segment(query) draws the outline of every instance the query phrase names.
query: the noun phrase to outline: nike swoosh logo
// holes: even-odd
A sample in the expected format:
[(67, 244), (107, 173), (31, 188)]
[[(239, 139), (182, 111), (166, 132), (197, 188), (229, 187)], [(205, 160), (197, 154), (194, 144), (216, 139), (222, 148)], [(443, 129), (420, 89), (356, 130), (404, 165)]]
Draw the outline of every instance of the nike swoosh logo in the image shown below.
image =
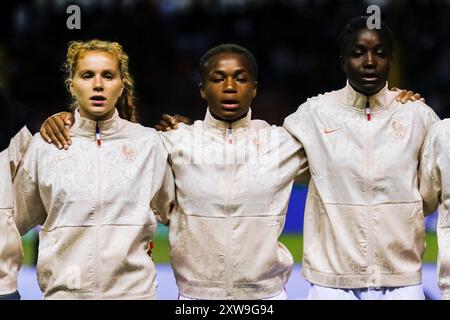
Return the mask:
[(70, 157), (73, 156), (73, 153), (68, 153), (70, 154), (62, 154), (58, 156), (58, 160), (61, 161)]
[(328, 134), (336, 131), (342, 129), (340, 128), (333, 129), (327, 128), (326, 128), (322, 131), (326, 134)]

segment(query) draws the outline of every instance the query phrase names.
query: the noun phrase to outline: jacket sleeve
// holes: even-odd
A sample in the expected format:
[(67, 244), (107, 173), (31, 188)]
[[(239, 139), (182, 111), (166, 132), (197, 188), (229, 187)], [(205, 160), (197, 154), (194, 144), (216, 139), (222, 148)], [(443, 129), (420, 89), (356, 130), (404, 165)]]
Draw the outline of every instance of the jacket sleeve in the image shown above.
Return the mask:
[(283, 125), (284, 129), (291, 135), (295, 141), (297, 152), (297, 156), (299, 160), (299, 169), (296, 177), (294, 182), (297, 184), (306, 184), (309, 182), (311, 175), (309, 169), (308, 161), (306, 153), (302, 143), (302, 132), (304, 131), (301, 124), (306, 122), (303, 120), (305, 117), (304, 111), (309, 104), (309, 100), (300, 106), (297, 111), (286, 118)]
[[(37, 225), (42, 224), (45, 222), (47, 215), (46, 211), (41, 199), (37, 179), (38, 153), (38, 148), (32, 143), (25, 156), (23, 163), (19, 167), (17, 173), (13, 182), (15, 198), (15, 202), (14, 219), (20, 234), (23, 235)], [(36, 137), (33, 139), (41, 139), (40, 137)]]
[(173, 172), (171, 166), (169, 162), (168, 153), (163, 142), (158, 139), (158, 149), (160, 150), (157, 155), (165, 155), (157, 161), (161, 163), (162, 173), (160, 180), (157, 187), (157, 191), (151, 202), (150, 206), (156, 217), (159, 222), (168, 225), (170, 221), (170, 216), (175, 206), (176, 201), (175, 190), (175, 185)]
[(163, 182), (161, 187), (157, 193), (152, 201), (151, 205), (152, 209), (156, 216), (159, 222), (169, 226), (170, 216), (174, 208), (176, 203), (175, 196), (175, 188), (173, 174), (171, 167), (167, 161)]
[(437, 268), (438, 278), (438, 283), (443, 299), (450, 300), (450, 213), (449, 209), (450, 197), (450, 185), (449, 181), (450, 159), (450, 144), (448, 138), (450, 131), (450, 122), (446, 120), (436, 125), (434, 125), (430, 131), (429, 138), (427, 139), (428, 145), (424, 152), (425, 158), (433, 160), (424, 164), (428, 171), (429, 175), (434, 183), (431, 189), (434, 194), (432, 202), (433, 208), (437, 201), (439, 205), (437, 228), (438, 248)]
[(446, 300), (450, 300), (450, 221), (449, 223), (450, 217), (448, 210), (440, 210), (438, 218), (437, 234), (438, 238), (438, 257), (437, 262), (438, 284), (442, 294), (442, 298)]
[(438, 283), (443, 299), (450, 299), (450, 213), (446, 204), (450, 200), (448, 195), (450, 191), (447, 186), (445, 179), (450, 161), (447, 156), (449, 149), (446, 143), (448, 132), (443, 132), (442, 128), (439, 124), (433, 126), (429, 132), (421, 151), (421, 158), (419, 169), (419, 189), (422, 197), (425, 214), (433, 213), (439, 205), (438, 221), (437, 226), (438, 248), (439, 248), (437, 261)]
[(298, 168), (294, 182), (297, 184), (308, 184), (309, 181), (311, 176), (310, 174), (307, 156), (302, 144), (296, 138), (292, 137), (291, 138), (293, 141), (291, 148), (291, 150), (296, 150), (295, 156), (298, 161)]
[(22, 163), (24, 157), (30, 143), (33, 137), (25, 125), (13, 138), (12, 138), (8, 148), (9, 160), (12, 180), (14, 180), (17, 173), (18, 169)]
[(418, 175), (419, 189), (423, 202), (423, 206), (425, 215), (433, 213), (438, 207), (441, 196), (441, 178), (440, 169), (437, 164), (436, 157), (439, 151), (439, 147), (438, 142), (435, 137), (435, 130), (431, 129), (428, 134), (422, 147), (420, 153), (420, 161)]

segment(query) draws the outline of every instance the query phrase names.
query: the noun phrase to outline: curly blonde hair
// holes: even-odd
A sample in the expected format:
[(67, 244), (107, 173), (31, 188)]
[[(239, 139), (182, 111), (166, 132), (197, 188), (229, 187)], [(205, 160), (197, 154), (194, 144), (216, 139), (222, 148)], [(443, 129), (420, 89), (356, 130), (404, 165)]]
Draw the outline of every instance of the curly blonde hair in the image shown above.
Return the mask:
[[(63, 67), (66, 74), (65, 77), (65, 82), (66, 88), (70, 91), (70, 86), (76, 70), (79, 59), (83, 57), (87, 52), (100, 51), (111, 54), (117, 58), (119, 65), (121, 78), (123, 82), (124, 89), (116, 104), (120, 117), (132, 122), (137, 122), (137, 113), (134, 98), (134, 81), (130, 74), (128, 65), (129, 59), (127, 54), (123, 50), (122, 46), (116, 42), (111, 42), (94, 39), (95, 40), (83, 41), (73, 41), (69, 42), (67, 52), (66, 61)], [(74, 97), (70, 107), (73, 110), (78, 107), (78, 104)]]

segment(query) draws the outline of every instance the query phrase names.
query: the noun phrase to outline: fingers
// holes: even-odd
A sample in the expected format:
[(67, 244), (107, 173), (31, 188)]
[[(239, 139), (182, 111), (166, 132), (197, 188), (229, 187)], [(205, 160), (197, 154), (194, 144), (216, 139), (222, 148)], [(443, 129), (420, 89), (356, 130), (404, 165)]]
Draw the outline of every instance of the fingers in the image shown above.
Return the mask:
[(171, 130), (170, 126), (163, 125), (157, 124), (156, 123), (155, 128), (157, 131), (161, 131), (166, 132), (164, 131), (169, 131)]
[(70, 112), (62, 112), (61, 114), (64, 122), (65, 126), (64, 126), (66, 130), (63, 131), (63, 133), (69, 145), (71, 145), (72, 144), (71, 139), (69, 133), (69, 129), (75, 121), (74, 114)]
[(158, 126), (162, 129), (159, 131), (170, 131), (171, 129), (171, 125), (166, 121), (162, 119), (160, 120)]
[(408, 102), (408, 101), (412, 100), (411, 98), (414, 94), (414, 92), (413, 92), (409, 90), (410, 91), (407, 91), (405, 95), (402, 99), (401, 102), (404, 103)]
[(175, 117), (173, 117), (167, 114), (163, 114), (162, 116), (162, 120), (163, 120), (167, 123), (172, 127), (177, 124)]
[[(400, 90), (400, 92), (398, 95), (397, 94), (396, 101), (401, 101), (405, 95), (407, 91), (405, 90)], [(396, 91), (398, 91), (397, 89)]]
[(45, 125), (41, 126), (40, 131), (39, 131), (41, 136), (47, 143), (51, 144), (52, 141), (48, 135), (44, 127), (44, 126)]
[(60, 114), (66, 126), (72, 127), (71, 126), (75, 119), (74, 118), (74, 114), (70, 112), (62, 112)]
[(192, 123), (190, 118), (177, 114), (175, 114), (173, 118), (176, 120), (177, 124), (179, 123), (183, 123), (187, 125), (191, 125)]
[(399, 101), (404, 104), (405, 103), (409, 101), (412, 95), (414, 95), (415, 94), (411, 91), (405, 90), (401, 90), (401, 91), (397, 97), (396, 98), (397, 101)]
[(58, 140), (54, 134), (53, 131), (52, 127), (50, 124), (51, 120), (52, 121), (54, 120), (52, 118), (48, 118), (44, 123), (40, 131), (45, 130), (48, 144), (49, 143), (51, 143), (55, 144), (60, 150), (62, 147), (62, 146), (58, 141)]
[(58, 115), (54, 115), (48, 119), (48, 126), (46, 126), (46, 130), (52, 140), (53, 143), (60, 149), (65, 148), (63, 149), (68, 149), (68, 145), (69, 145), (63, 133), (66, 129), (63, 121)]
[(68, 129), (66, 127), (63, 116), (61, 114), (57, 114), (59, 115), (53, 117), (54, 121), (53, 123), (56, 125), (56, 131), (54, 131), (54, 133), (59, 142), (63, 145), (64, 149), (68, 149), (68, 145), (70, 145), (69, 140), (70, 140), (69, 135)]
[(191, 121), (190, 118), (182, 116), (178, 114), (173, 115), (175, 116), (171, 116), (168, 114), (162, 114), (161, 119), (158, 124), (155, 125), (155, 129), (159, 131), (169, 131), (177, 128), (179, 123), (183, 123), (187, 125), (191, 125)]
[[(49, 123), (54, 120), (50, 117), (46, 119), (42, 125), (40, 131), (40, 133), (45, 141), (49, 143), (51, 143), (57, 141), (53, 134), (52, 129)], [(56, 142), (55, 145), (57, 145)]]
[(409, 90), (401, 90), (400, 94), (396, 97), (396, 100), (401, 102), (402, 103), (406, 103), (409, 101), (420, 101), (424, 103), (425, 103), (425, 99), (418, 93), (414, 93), (413, 91)]
[(424, 103), (425, 103), (425, 99), (418, 93), (415, 93), (412, 97), (411, 99), (414, 101), (420, 101)]
[[(58, 128), (58, 132), (62, 135), (64, 139), (67, 143), (67, 145), (71, 145), (72, 144), (71, 139), (69, 134), (69, 130), (68, 130), (73, 122), (74, 118), (73, 114), (68, 112), (63, 112), (54, 116), (55, 122)], [(66, 150), (66, 146), (64, 143), (64, 141), (58, 140), (65, 145), (64, 149), (65, 148)]]

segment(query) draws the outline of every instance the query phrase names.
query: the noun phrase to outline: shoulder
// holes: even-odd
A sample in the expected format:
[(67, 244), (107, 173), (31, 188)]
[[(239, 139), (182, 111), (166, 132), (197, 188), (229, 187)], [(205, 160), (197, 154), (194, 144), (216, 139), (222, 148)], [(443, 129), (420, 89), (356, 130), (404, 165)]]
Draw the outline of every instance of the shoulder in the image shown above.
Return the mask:
[(398, 104), (396, 108), (396, 113), (400, 112), (402, 117), (409, 119), (414, 123), (417, 129), (421, 127), (424, 131), (424, 133), (427, 133), (433, 124), (440, 121), (439, 117), (436, 114), (431, 107), (420, 101), (410, 101), (402, 105), (400, 102), (395, 102)]
[(409, 101), (404, 105), (412, 109), (425, 114), (430, 114), (434, 115), (435, 113), (431, 107), (425, 103), (421, 101)]
[(161, 140), (163, 145), (169, 154), (173, 149), (173, 148), (181, 145), (185, 145), (192, 137), (192, 133), (197, 130), (200, 130), (194, 126), (197, 121), (192, 125), (187, 125), (180, 123), (177, 128), (172, 130), (163, 132), (161, 131), (156, 131)]
[(435, 157), (448, 157), (448, 150), (450, 150), (450, 139), (447, 138), (450, 136), (450, 119), (444, 119), (433, 124), (428, 132), (424, 146), (424, 154), (428, 156)]
[(275, 125), (271, 125), (265, 121), (263, 120), (256, 119), (251, 121), (251, 127), (250, 125), (251, 130), (255, 130), (259, 132), (265, 132), (271, 136), (275, 136), (283, 141), (287, 139), (288, 140), (295, 139), (284, 127)]
[(300, 143), (298, 139), (285, 128), (283, 127), (273, 125), (273, 126), (270, 127), (272, 134), (276, 134), (276, 135), (279, 140), (278, 140), (281, 144), (290, 146), (293, 148), (298, 148)]
[(344, 89), (336, 90), (319, 94), (315, 96), (308, 98), (306, 102), (308, 102), (310, 106), (313, 105), (318, 105), (322, 106), (331, 103), (335, 104), (336, 102), (339, 98), (344, 93), (345, 87)]
[(201, 125), (201, 121), (195, 121), (195, 123), (191, 125), (187, 125), (183, 123), (178, 124), (178, 127), (169, 131), (158, 131), (157, 133), (162, 140), (163, 142), (167, 142), (179, 140), (181, 137), (185, 137), (187, 133), (189, 133), (202, 128)]
[(37, 133), (32, 137), (31, 141), (29, 145), (29, 149), (47, 150), (51, 150), (53, 149), (58, 150), (56, 146), (45, 141), (40, 134), (41, 133)]
[(153, 129), (155, 128), (146, 127), (139, 125), (138, 125), (140, 127), (136, 128), (136, 132), (137, 131), (139, 135), (147, 137), (145, 138), (147, 139), (156, 140), (160, 141), (160, 136), (157, 130)]
[(436, 128), (435, 130), (439, 128), (439, 129), (447, 131), (450, 131), (450, 118), (445, 118), (447, 119), (444, 119), (435, 123), (432, 127), (432, 128)]
[(131, 143), (137, 148), (141, 150), (151, 150), (155, 149), (160, 153), (165, 154), (166, 150), (165, 149), (159, 133), (153, 128), (142, 126), (141, 124), (129, 122), (130, 121), (123, 120), (123, 125), (122, 127), (123, 131), (120, 135), (121, 139), (122, 139)]
[(429, 134), (430, 137), (434, 137), (436, 139), (440, 139), (449, 140), (448, 138), (450, 135), (450, 118), (448, 118), (440, 121), (438, 121), (432, 125), (430, 129)]
[(24, 148), (26, 149), (30, 143), (33, 137), (33, 136), (30, 132), (26, 126), (25, 126), (17, 133), (16, 133), (14, 137), (12, 137), (9, 143), (9, 149), (14, 148), (20, 149)]
[(256, 130), (267, 129), (271, 128), (271, 127), (266, 121), (258, 119), (252, 119), (250, 122), (250, 126), (251, 128)]
[(130, 121), (125, 121), (125, 126), (127, 134), (135, 140), (140, 140), (148, 142), (149, 141), (160, 141), (160, 137), (157, 131), (153, 128), (142, 126), (141, 124), (129, 122)]
[[(421, 101), (409, 101), (406, 103), (401, 105), (408, 110), (415, 112), (421, 115), (424, 115), (432, 117), (436, 119), (437, 120), (439, 120), (439, 118), (431, 107)], [(396, 102), (400, 104), (402, 103), (398, 102)]]
[(294, 119), (322, 109), (328, 106), (335, 106), (336, 102), (339, 97), (341, 89), (337, 91), (334, 91), (322, 93), (312, 97), (310, 97), (303, 103), (298, 107), (297, 111), (287, 117), (286, 120), (290, 119)]
[(288, 116), (285, 120), (283, 125), (290, 133), (294, 133), (298, 131), (303, 127), (307, 128), (310, 125), (311, 119), (316, 114), (322, 112), (331, 106), (334, 111), (339, 94), (339, 91), (332, 91), (308, 98), (307, 100), (298, 107), (297, 111)]
[[(41, 133), (36, 133), (32, 138), (29, 144), (24, 157), (24, 164), (31, 160), (32, 162), (37, 161), (38, 158), (44, 158), (60, 152), (60, 151), (56, 146), (45, 141), (40, 134)], [(63, 152), (67, 152), (64, 149)]]

